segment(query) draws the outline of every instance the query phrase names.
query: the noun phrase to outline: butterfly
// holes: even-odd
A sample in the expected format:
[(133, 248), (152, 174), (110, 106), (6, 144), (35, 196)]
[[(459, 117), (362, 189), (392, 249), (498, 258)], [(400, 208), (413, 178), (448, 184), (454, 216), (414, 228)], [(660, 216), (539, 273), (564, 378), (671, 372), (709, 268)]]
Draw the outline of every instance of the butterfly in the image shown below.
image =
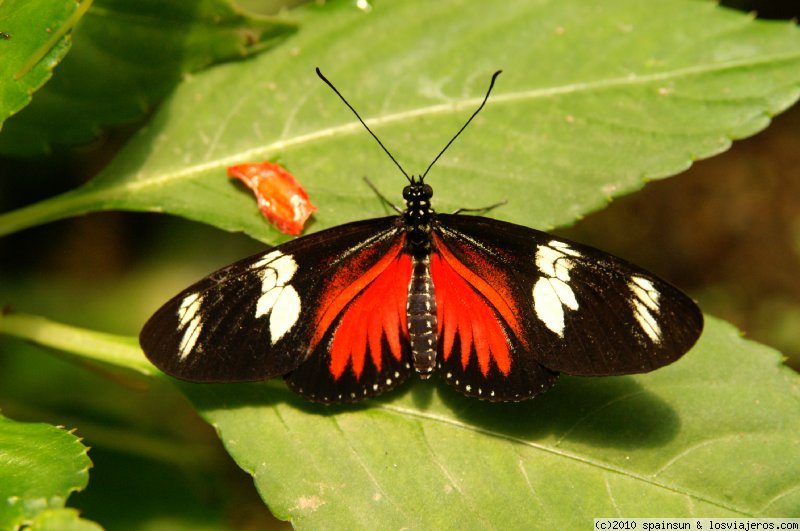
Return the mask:
[(694, 345), (703, 328), (703, 315), (695, 303), (677, 288), (629, 262), (596, 249), (523, 226), (465, 213), (441, 214), (431, 209), (432, 187), (424, 181), (428, 171), (485, 105), (499, 72), (495, 72), (482, 103), (422, 174), (410, 177), (334, 85), (317, 68), (317, 74), (339, 96), (408, 179), (403, 191), (405, 206), (397, 215), (348, 223), (290, 241), (212, 273), (165, 303), (145, 324), (139, 341), (148, 359), (168, 375), (194, 382), (233, 382), (262, 380), (282, 376), (290, 388), (313, 402), (347, 403), (377, 396), (402, 384), (415, 373), (424, 380), (435, 374), (464, 395), (492, 401), (517, 401), (534, 397), (552, 386), (560, 373), (582, 376), (604, 376), (648, 372), (676, 361)]

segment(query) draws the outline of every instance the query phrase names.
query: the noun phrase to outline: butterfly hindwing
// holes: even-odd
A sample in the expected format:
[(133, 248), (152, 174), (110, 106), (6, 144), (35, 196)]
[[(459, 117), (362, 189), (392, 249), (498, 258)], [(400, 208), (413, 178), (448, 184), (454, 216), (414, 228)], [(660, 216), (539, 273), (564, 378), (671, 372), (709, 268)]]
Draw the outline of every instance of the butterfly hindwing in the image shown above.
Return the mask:
[[(412, 259), (403, 249), (404, 237), (400, 237), (386, 252), (383, 257), (368, 268), (351, 275), (345, 270), (329, 279), (330, 285), (320, 296), (318, 327), (311, 344), (313, 351), (307, 361), (285, 377), (291, 388), (309, 399), (322, 402), (350, 402), (378, 395), (401, 384), (411, 372), (406, 306), (408, 288), (411, 276)], [(339, 275), (347, 275), (347, 281), (339, 281)]]
[[(439, 214), (436, 238), (454, 262), (464, 269), (463, 275), (475, 275), (472, 285), (483, 282), (492, 288), (482, 298), (489, 301), (506, 334), (514, 337), (510, 342), (512, 371), (515, 360), (535, 361), (552, 371), (585, 376), (597, 376), (646, 372), (675, 361), (693, 345), (702, 330), (702, 315), (694, 302), (672, 285), (621, 259), (587, 246), (557, 238), (552, 235), (517, 225), (481, 217)], [(515, 351), (514, 340), (520, 347)]]
[[(294, 391), (312, 401), (326, 403), (347, 403), (374, 397), (395, 388), (404, 382), (413, 372), (410, 362), (410, 349), (407, 341), (402, 341), (398, 357), (394, 355), (385, 337), (381, 338), (376, 349), (374, 344), (366, 344), (360, 356), (350, 360), (341, 372), (332, 370), (332, 355), (329, 347), (337, 327), (330, 331), (304, 363), (295, 370), (285, 376), (286, 383)], [(361, 348), (359, 341), (357, 348)]]
[(396, 218), (379, 218), (347, 224), (291, 241), (217, 271), (186, 289), (159, 309), (145, 325), (140, 335), (140, 343), (148, 358), (166, 373), (185, 380), (207, 382), (251, 381), (281, 376), (297, 368), (309, 355), (310, 345), (319, 317), (319, 299), (335, 279), (345, 285), (363, 269), (369, 269), (393, 248), (401, 237)]

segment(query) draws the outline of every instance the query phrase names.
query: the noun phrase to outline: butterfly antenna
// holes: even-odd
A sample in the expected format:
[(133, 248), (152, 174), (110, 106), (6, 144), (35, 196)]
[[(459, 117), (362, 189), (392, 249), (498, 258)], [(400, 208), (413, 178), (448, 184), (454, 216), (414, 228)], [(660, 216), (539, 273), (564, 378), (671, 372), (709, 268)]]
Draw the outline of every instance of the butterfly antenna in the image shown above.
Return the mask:
[(502, 70), (497, 70), (492, 76), (489, 87), (483, 100), (479, 107), (474, 112), (462, 127), (439, 153), (430, 164), (422, 176), (420, 180), (423, 180), (432, 167), (442, 155), (450, 146), (469, 124), (482, 109), (485, 105), (492, 90), (495, 83), (496, 78), (501, 74)]
[(332, 89), (352, 112), (353, 112), (360, 122), (367, 130), (391, 159), (397, 166), (410, 183), (412, 180), (396, 159), (393, 156), (376, 135), (363, 120), (354, 108), (344, 97), (332, 83), (322, 73), (317, 66), (316, 71), (317, 75)]

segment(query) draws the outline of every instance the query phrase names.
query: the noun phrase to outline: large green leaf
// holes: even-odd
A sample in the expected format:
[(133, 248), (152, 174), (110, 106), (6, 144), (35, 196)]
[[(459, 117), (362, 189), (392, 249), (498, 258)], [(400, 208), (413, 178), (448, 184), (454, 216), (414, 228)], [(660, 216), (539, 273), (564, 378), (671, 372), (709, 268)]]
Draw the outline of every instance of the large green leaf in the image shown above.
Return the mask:
[(242, 13), (228, 0), (204, 0), (195, 2), (154, 0), (131, 2), (127, 0), (97, 0), (84, 18), (75, 34), (73, 49), (59, 69), (58, 74), (25, 111), (9, 121), (0, 137), (0, 153), (8, 155), (31, 155), (47, 151), (52, 144), (67, 144), (91, 140), (103, 126), (135, 120), (164, 97), (185, 74), (199, 70), (214, 62), (240, 58), (268, 47), (293, 30), (294, 25), (275, 19)]
[(63, 429), (51, 425), (15, 422), (0, 415), (0, 529), (11, 529), (31, 521), (36, 517), (52, 510), (60, 510), (71, 492), (85, 488), (88, 480), (88, 470), (91, 465), (86, 448), (76, 436)]
[(280, 238), (261, 218), (250, 195), (224, 177), (226, 165), (253, 159), (279, 159), (304, 182), (319, 208), (312, 230), (367, 216), (384, 214), (383, 206), (360, 180), (368, 174), (382, 190), (396, 194), (404, 180), (349, 112), (312, 73), (317, 64), (331, 77), (411, 172), (422, 170), (478, 104), (493, 69), (505, 71), (486, 110), (430, 174), (436, 208), (444, 211), (460, 206), (481, 206), (507, 197), (511, 201), (495, 214), (505, 219), (544, 228), (566, 223), (605, 204), (608, 198), (640, 188), (645, 180), (671, 175), (687, 167), (693, 160), (726, 150), (731, 140), (755, 133), (797, 98), (800, 79), (800, 33), (794, 24), (757, 21), (709, 2), (613, 0), (597, 3), (557, 0), (516, 0), (498, 3), (412, 0), (374, 3), (370, 9), (358, 10), (354, 1), (338, 1), (299, 9), (300, 33), (251, 61), (217, 67), (184, 81), (151, 122), (93, 182), (73, 192), (0, 217), (0, 234), (64, 217), (101, 209), (127, 209), (172, 213), (232, 230), (241, 230), (268, 242)]
[[(704, 516), (800, 516), (800, 376), (783, 366), (778, 352), (741, 338), (733, 327), (710, 317), (700, 343), (681, 361), (651, 374), (608, 378), (562, 378), (553, 390), (526, 404), (493, 404), (465, 398), (441, 386), (417, 381), (403, 391), (353, 407), (323, 407), (309, 404), (286, 389), (283, 383), (220, 385), (180, 384), (203, 416), (217, 429), (228, 451), (243, 469), (254, 475), (259, 492), (276, 516), (307, 527), (376, 528), (519, 527), (549, 529), (578, 529), (597, 516), (683, 517)], [(74, 351), (75, 339), (85, 334), (92, 349), (83, 349), (80, 355), (141, 370), (142, 354), (124, 337), (103, 336), (30, 317), (10, 315), (0, 319), (0, 331)]]
[(53, 68), (60, 62), (70, 48), (71, 42), (69, 32), (91, 4), (91, 0), (86, 0), (80, 5), (74, 0), (4, 0), (0, 5), (0, 86), (0, 127), (9, 116), (17, 112), (30, 102), (32, 93), (42, 86), (51, 76)]

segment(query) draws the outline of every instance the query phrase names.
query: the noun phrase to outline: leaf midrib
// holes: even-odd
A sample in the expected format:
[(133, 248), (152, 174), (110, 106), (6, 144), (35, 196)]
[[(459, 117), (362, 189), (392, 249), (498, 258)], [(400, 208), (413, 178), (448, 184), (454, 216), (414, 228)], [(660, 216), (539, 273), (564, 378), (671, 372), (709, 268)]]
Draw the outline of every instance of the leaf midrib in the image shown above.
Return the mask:
[[(492, 99), (492, 104), (510, 103), (522, 100), (532, 100), (573, 93), (617, 87), (645, 85), (649, 83), (745, 67), (751, 67), (800, 59), (799, 53), (769, 55), (758, 60), (742, 60), (722, 62), (711, 65), (698, 65), (645, 75), (630, 74), (626, 76), (585, 82), (572, 83), (564, 85), (495, 95)], [(187, 178), (200, 173), (271, 153), (275, 153), (332, 136), (351, 134), (362, 131), (362, 126), (357, 120), (313, 131), (302, 135), (245, 150), (229, 156), (198, 164), (150, 178), (140, 177), (133, 181), (99, 189), (91, 195), (95, 198), (104, 196), (111, 191), (135, 192), (146, 188), (159, 186), (178, 179)], [(459, 111), (477, 106), (483, 98), (477, 97), (441, 104), (427, 106), (374, 118), (368, 118), (364, 121), (372, 127), (412, 120), (420, 117)]]
[(461, 429), (505, 440), (513, 444), (517, 444), (589, 466), (657, 487), (743, 515), (754, 518), (755, 514), (714, 499), (708, 498), (693, 492), (688, 492), (677, 487), (640, 474), (586, 457), (559, 449), (505, 434), (464, 423), (452, 418), (427, 412), (386, 404), (376, 404), (372, 408), (394, 414), (443, 423)]

